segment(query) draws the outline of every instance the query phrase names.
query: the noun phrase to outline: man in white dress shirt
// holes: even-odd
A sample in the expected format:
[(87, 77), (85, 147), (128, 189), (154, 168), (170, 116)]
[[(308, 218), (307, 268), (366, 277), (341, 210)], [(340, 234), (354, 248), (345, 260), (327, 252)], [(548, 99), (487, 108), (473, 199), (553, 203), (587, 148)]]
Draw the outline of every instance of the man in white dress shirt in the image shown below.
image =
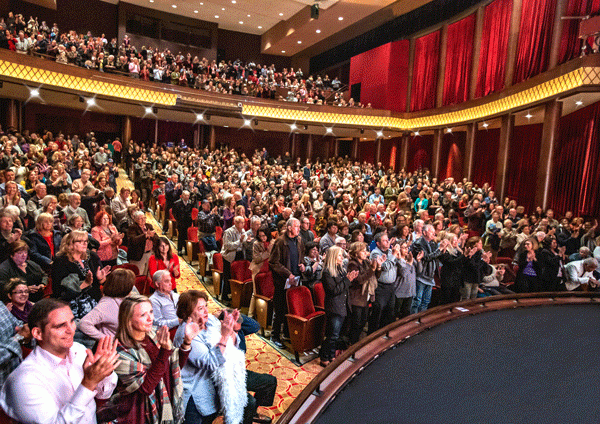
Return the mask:
[(118, 356), (116, 352), (116, 342), (109, 337), (101, 339), (95, 354), (80, 344), (72, 342), (76, 326), (70, 307), (64, 302), (54, 299), (43, 299), (35, 304), (28, 318), (32, 336), (37, 340), (37, 347), (15, 370), (9, 377), (0, 392), (0, 407), (11, 417), (19, 422), (28, 423), (57, 423), (92, 424), (96, 423), (96, 406), (94, 398), (105, 399), (110, 397), (117, 384), (117, 377), (114, 370), (118, 363)]

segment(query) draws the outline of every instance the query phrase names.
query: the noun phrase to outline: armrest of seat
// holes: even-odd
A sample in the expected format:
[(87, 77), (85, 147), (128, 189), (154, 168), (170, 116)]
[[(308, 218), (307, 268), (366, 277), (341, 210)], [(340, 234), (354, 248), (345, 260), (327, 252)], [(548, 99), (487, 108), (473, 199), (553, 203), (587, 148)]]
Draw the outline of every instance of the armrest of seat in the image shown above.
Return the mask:
[(286, 314), (286, 317), (290, 326), (293, 324), (302, 325), (306, 324), (309, 320), (300, 316), (295, 315), (291, 314)]

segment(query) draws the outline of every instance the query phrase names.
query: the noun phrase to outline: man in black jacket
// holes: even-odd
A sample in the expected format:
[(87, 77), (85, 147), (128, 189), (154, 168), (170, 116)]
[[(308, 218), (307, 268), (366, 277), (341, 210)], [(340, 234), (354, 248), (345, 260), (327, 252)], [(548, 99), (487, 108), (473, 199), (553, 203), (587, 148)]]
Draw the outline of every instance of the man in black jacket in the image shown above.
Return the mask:
[(190, 191), (184, 190), (181, 195), (181, 198), (174, 203), (173, 210), (173, 215), (175, 216), (177, 223), (178, 240), (177, 247), (179, 254), (182, 254), (187, 238), (187, 231), (190, 226), (192, 226), (192, 209), (198, 206), (194, 202), (190, 201)]

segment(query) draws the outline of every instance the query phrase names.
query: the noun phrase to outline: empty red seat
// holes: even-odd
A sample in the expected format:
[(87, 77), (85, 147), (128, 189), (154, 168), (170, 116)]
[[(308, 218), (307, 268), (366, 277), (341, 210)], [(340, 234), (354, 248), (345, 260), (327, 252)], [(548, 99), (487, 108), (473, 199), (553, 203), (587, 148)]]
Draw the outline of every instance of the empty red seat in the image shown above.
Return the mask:
[(288, 311), (287, 318), (291, 341), (295, 354), (296, 359), (299, 363), (299, 353), (319, 347), (322, 342), (325, 330), (325, 312), (315, 310), (310, 290), (304, 286), (299, 286), (287, 289), (287, 301)]

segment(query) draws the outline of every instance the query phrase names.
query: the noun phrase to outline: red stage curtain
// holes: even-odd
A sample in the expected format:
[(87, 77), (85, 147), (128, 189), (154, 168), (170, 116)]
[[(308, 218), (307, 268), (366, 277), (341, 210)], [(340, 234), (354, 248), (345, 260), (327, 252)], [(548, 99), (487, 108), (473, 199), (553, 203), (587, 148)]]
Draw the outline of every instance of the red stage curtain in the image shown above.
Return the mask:
[(486, 130), (477, 130), (473, 157), (474, 157), (472, 173), (472, 182), (480, 187), (485, 183), (489, 183), (491, 187), (494, 187), (496, 178), (497, 158), (499, 147), (500, 129), (490, 129)]
[(462, 178), (463, 166), (463, 157), (466, 139), (466, 132), (445, 133), (442, 138), (440, 164), (440, 168), (438, 177), (438, 181), (441, 181), (448, 177), (452, 177), (456, 180), (460, 180)]
[[(559, 64), (563, 63), (579, 56), (581, 52), (581, 41), (578, 37), (579, 20), (563, 20), (559, 60)], [(569, 0), (566, 9), (565, 16), (582, 16), (595, 14), (600, 11), (600, 0)]]
[(522, 11), (517, 52), (517, 57), (514, 76), (513, 83), (517, 83), (528, 79), (547, 70), (548, 66), (552, 35), (553, 22), (556, 6), (556, 0), (522, 0)]
[(359, 158), (361, 162), (374, 163), (375, 155), (375, 145), (373, 141), (369, 141), (365, 142), (359, 142)]
[(475, 13), (465, 18), (448, 26), (446, 61), (444, 80), (443, 101), (443, 105), (455, 104), (463, 102), (467, 100), (469, 95), (469, 86), (472, 64), (475, 21)]
[(407, 172), (414, 172), (419, 169), (431, 169), (431, 153), (433, 149), (433, 135), (427, 135), (414, 137), (409, 141), (407, 168)]
[(476, 91), (476, 97), (482, 97), (494, 92), (500, 91), (504, 88), (508, 43), (512, 10), (512, 0), (496, 0), (485, 7), (479, 62)]
[(598, 189), (598, 181), (600, 177), (600, 145), (598, 141), (600, 137), (600, 101), (592, 105), (570, 114), (561, 118), (559, 142), (555, 155), (555, 179), (552, 183), (553, 190), (550, 201), (551, 207), (562, 213), (568, 210), (572, 211), (577, 215), (597, 216), (600, 209), (600, 193)]
[(434, 108), (436, 104), (436, 97), (439, 59), (440, 51), (440, 30), (416, 39), (413, 75), (411, 94), (411, 111), (415, 111)]
[(510, 144), (506, 194), (509, 198), (517, 200), (518, 205), (523, 205), (528, 213), (534, 211), (534, 195), (536, 188), (537, 171), (541, 146), (542, 130), (543, 124), (533, 124), (535, 125), (515, 126)]
[[(153, 144), (155, 139), (155, 119), (146, 119), (131, 117), (131, 139), (135, 140), (138, 143), (147, 143)], [(159, 137), (159, 143), (161, 140)]]

